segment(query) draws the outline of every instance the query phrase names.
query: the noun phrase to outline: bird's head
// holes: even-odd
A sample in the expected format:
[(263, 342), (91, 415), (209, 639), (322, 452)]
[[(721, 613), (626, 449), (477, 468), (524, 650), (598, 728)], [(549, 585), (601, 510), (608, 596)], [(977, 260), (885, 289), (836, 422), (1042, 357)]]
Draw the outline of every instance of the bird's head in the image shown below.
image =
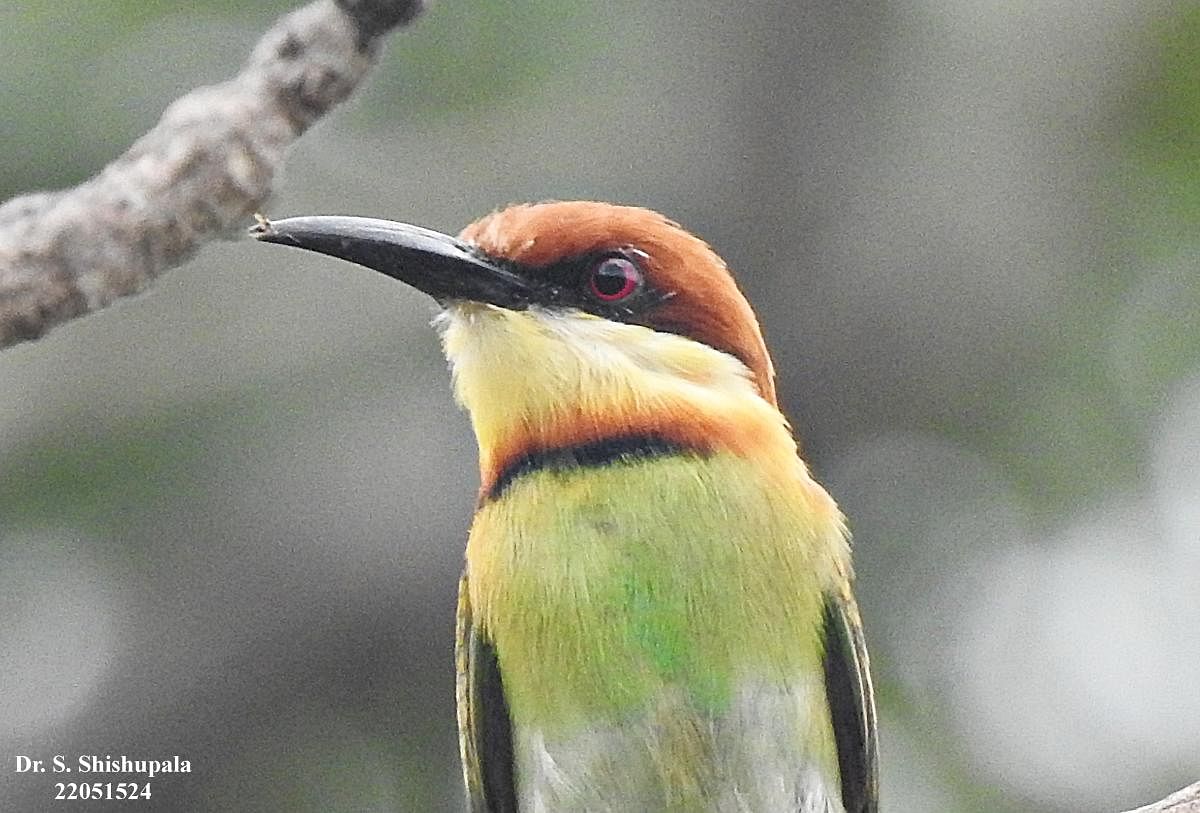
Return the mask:
[(776, 406), (772, 365), (754, 314), (723, 262), (707, 244), (663, 216), (647, 209), (592, 202), (554, 202), (511, 206), (478, 220), (454, 238), (415, 226), (357, 217), (297, 217), (260, 225), (254, 232), (259, 239), (318, 251), (370, 267), (432, 295), (445, 309), (437, 321), (454, 374), (456, 394), (471, 414), (480, 446), (484, 490), (514, 461), (528, 453), (634, 435), (660, 437), (676, 445), (703, 450), (726, 449), (745, 455), (779, 447), (779, 431), (789, 436), (784, 448), (796, 449)]

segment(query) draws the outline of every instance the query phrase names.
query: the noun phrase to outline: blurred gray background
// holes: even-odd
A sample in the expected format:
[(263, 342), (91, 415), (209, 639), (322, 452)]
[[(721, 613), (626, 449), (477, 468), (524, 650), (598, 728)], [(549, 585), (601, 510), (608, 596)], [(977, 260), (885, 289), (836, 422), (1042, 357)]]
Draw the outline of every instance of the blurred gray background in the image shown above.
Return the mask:
[[(881, 696), (884, 811), (1080, 811), (1134, 806), (1200, 777), (1200, 5), (1192, 3), (773, 0), (593, 4), (585, 0), (439, 0), (415, 27), (394, 37), (370, 87), (298, 143), (270, 215), (349, 213), (401, 219), (452, 232), (495, 207), (516, 200), (595, 198), (657, 207), (710, 241), (729, 262), (760, 314), (779, 369), (781, 397), (816, 471), (852, 518), (863, 607)], [(156, 778), (148, 811), (455, 811), (460, 804), (451, 659), (455, 583), (477, 483), (473, 437), (451, 398), (426, 299), (394, 282), (344, 263), (241, 241), (210, 246), (143, 295), (0, 355), (0, 811), (49, 810), (53, 777), (13, 774), (15, 754), (182, 755), (194, 773)], [(109, 0), (95, 3), (0, 2), (0, 197), (80, 182), (124, 149), (183, 91), (231, 76), (267, 24), (292, 2)]]

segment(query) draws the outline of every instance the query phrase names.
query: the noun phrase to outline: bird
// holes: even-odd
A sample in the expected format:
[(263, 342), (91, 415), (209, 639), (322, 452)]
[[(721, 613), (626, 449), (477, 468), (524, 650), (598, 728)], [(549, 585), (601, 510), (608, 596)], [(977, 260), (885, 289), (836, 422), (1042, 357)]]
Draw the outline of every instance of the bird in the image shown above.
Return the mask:
[(589, 201), (548, 201), (497, 208), (454, 237), (417, 226), (366, 217), (305, 216), (260, 222), (251, 232), (263, 241), (319, 252), (373, 269), (430, 295), (441, 307), (434, 321), (450, 366), (454, 394), (469, 415), (479, 451), (480, 488), (459, 588), (456, 655), (458, 727), (467, 801), (473, 813), (592, 811), (872, 813), (878, 809), (877, 721), (863, 628), (855, 598), (847, 522), (834, 500), (813, 478), (777, 400), (774, 368), (754, 312), (724, 262), (706, 242), (651, 209)]

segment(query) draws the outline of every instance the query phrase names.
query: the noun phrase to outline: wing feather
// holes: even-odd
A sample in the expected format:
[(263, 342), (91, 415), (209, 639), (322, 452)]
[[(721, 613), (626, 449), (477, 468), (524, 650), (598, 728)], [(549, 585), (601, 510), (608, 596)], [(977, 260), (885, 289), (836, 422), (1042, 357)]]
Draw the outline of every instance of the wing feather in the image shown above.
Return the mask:
[(473, 813), (517, 813), (511, 722), (495, 651), (473, 622), (467, 587), (467, 576), (465, 572), (460, 580), (456, 648), (458, 721), (461, 753), (469, 808)]
[(848, 592), (842, 596), (828, 596), (825, 605), (824, 629), (825, 649), (823, 663), (827, 694), (838, 754), (843, 803), (847, 813), (878, 813), (878, 795), (877, 721), (867, 655), (859, 614), (853, 599)]

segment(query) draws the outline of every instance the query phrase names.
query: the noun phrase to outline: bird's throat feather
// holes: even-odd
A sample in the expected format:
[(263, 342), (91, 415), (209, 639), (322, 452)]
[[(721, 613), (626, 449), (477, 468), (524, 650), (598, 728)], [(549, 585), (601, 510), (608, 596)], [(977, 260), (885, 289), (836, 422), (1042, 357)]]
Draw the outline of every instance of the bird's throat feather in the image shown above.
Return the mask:
[(486, 494), (512, 461), (531, 454), (629, 436), (650, 436), (701, 452), (725, 451), (807, 477), (786, 422), (777, 409), (761, 397), (749, 371), (738, 359), (686, 338), (575, 312), (563, 313), (533, 308), (521, 312), (468, 303), (454, 306), (437, 320), (453, 373), (456, 396), (470, 414), (479, 445), (482, 493)]

